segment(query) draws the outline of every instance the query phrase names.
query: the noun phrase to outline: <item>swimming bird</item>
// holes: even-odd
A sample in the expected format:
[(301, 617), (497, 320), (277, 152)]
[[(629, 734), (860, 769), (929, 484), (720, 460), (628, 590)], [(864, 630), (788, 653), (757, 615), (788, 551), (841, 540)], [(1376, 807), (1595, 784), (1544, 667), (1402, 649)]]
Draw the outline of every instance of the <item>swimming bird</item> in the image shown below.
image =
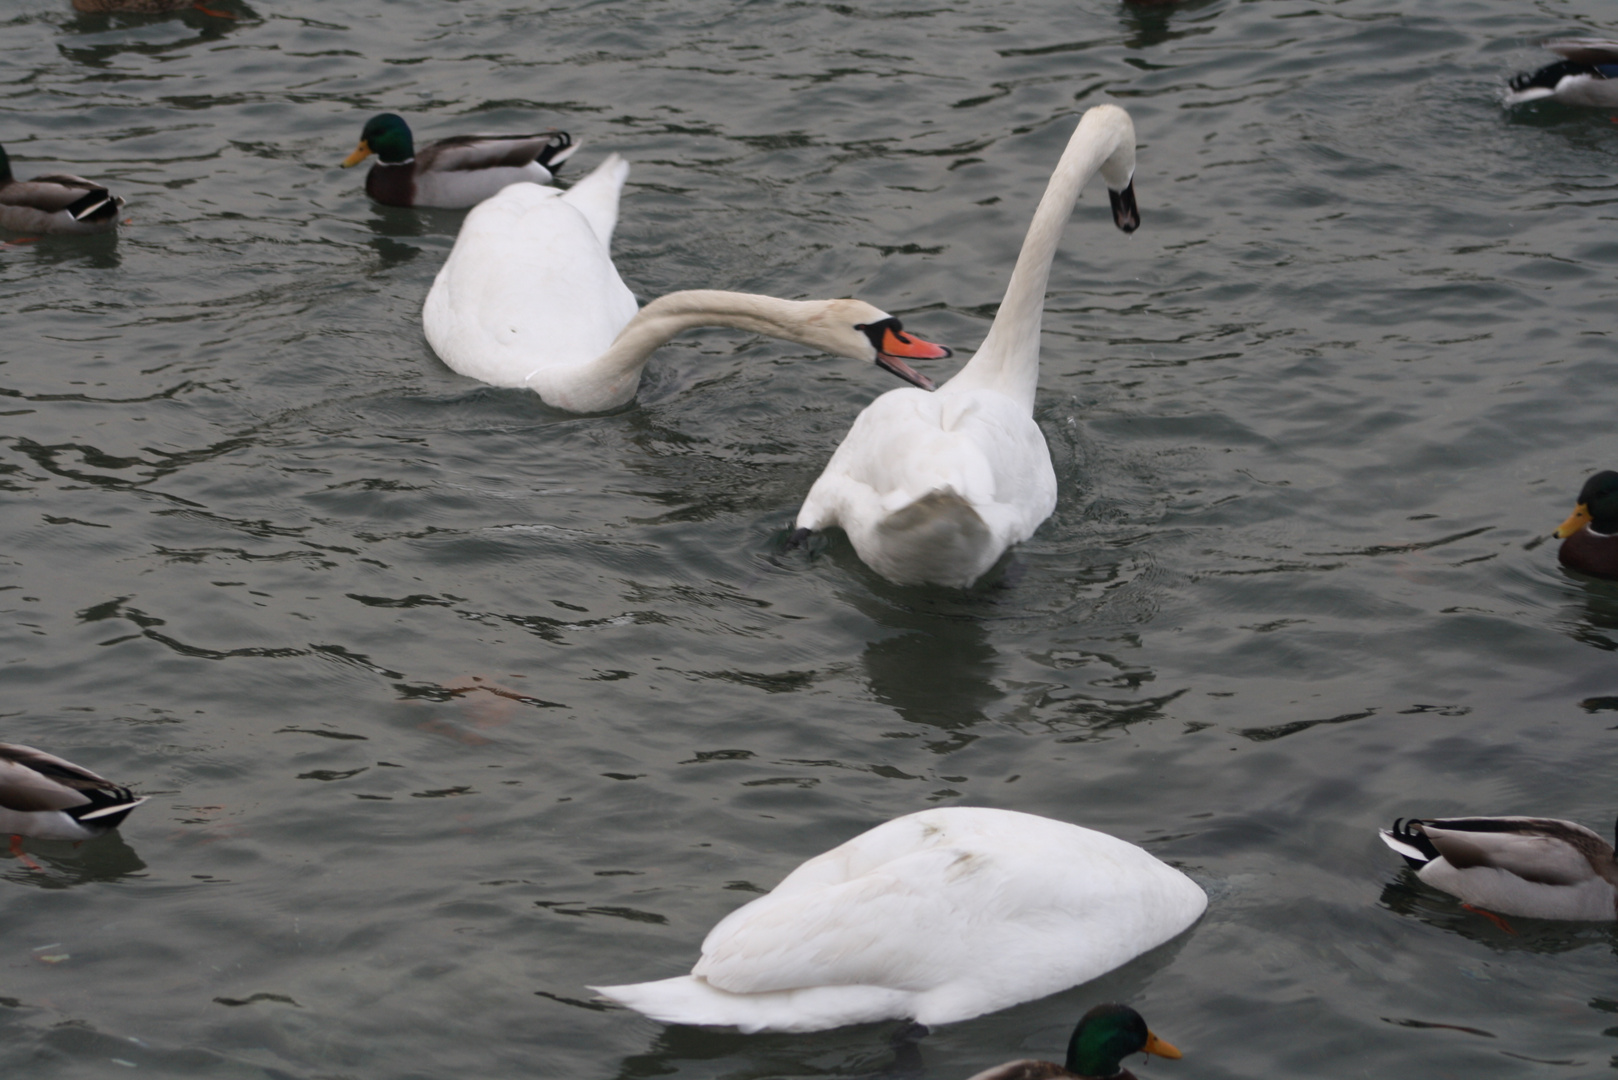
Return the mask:
[(1568, 104), (1618, 108), (1618, 41), (1594, 39), (1570, 39), (1544, 42), (1543, 47), (1565, 58), (1533, 72), (1515, 75), (1508, 81), (1509, 91), (1504, 100), (1507, 106), (1547, 98)]
[(7, 153), (0, 146), (0, 227), (21, 232), (38, 233), (82, 234), (114, 231), (118, 223), (118, 214), (125, 201), (110, 194), (107, 188), (72, 174), (50, 174), (23, 181), (15, 180)]
[(1570, 569), (1600, 577), (1618, 579), (1618, 472), (1607, 470), (1592, 475), (1581, 488), (1574, 511), (1555, 531), (1554, 535), (1563, 540), (1558, 552), (1559, 562)]
[(1020, 1059), (989, 1068), (973, 1076), (969, 1080), (1136, 1080), (1133, 1073), (1122, 1066), (1122, 1058), (1140, 1052), (1175, 1060), (1183, 1057), (1180, 1051), (1154, 1034), (1137, 1011), (1125, 1004), (1101, 1004), (1092, 1008), (1081, 1018), (1070, 1039), (1064, 1065), (1037, 1059)]
[(397, 114), (385, 113), (371, 118), (364, 127), (357, 147), (340, 165), (348, 169), (374, 154), (378, 159), (367, 174), (366, 191), (373, 200), (394, 207), (470, 208), (514, 182), (549, 184), (560, 166), (578, 147), (567, 133), (556, 129), (521, 135), (458, 135), (430, 143), (417, 150), (408, 124)]
[(1103, 974), (1183, 932), (1204, 912), (1207, 896), (1189, 878), (1134, 845), (1097, 831), (1030, 814), (998, 809), (953, 807), (927, 810), (894, 819), (800, 865), (767, 894), (728, 914), (707, 936), (691, 974), (647, 983), (593, 987), (600, 994), (663, 1022), (735, 1026), (744, 1031), (811, 1031), (883, 1019), (910, 1018), (926, 1026), (954, 1022), (1044, 996)]
[(21, 847), (21, 837), (80, 841), (104, 834), (119, 825), (130, 812), (146, 800), (80, 766), (29, 746), (0, 743), (0, 833), (11, 833), (10, 848), (13, 854), (29, 862)]
[(423, 331), (433, 349), (454, 371), (496, 386), (532, 388), (549, 406), (573, 412), (598, 412), (622, 406), (635, 396), (641, 372), (654, 349), (684, 330), (700, 326), (727, 326), (802, 343), (831, 353), (876, 363), (918, 386), (932, 386), (904, 360), (946, 357), (950, 350), (905, 333), (897, 318), (859, 300), (796, 301), (712, 290), (687, 290), (664, 295), (641, 310), (611, 261), (610, 242), (629, 165), (615, 153), (566, 192), (525, 183), (508, 187), (467, 214), (450, 256), (435, 278), (423, 308)]
[(967, 587), (988, 570), (1008, 547), (1029, 537), (1056, 506), (1056, 479), (1046, 441), (1032, 415), (1039, 374), (1041, 320), (1049, 270), (1065, 224), (1086, 182), (1099, 170), (1109, 189), (1115, 224), (1127, 234), (1140, 224), (1133, 186), (1135, 142), (1131, 117), (1118, 106), (1100, 105), (1086, 112), (1072, 135), (1034, 215), (1001, 305), (982, 345), (967, 364), (933, 395), (900, 387), (877, 398), (860, 415), (809, 492), (797, 518), (794, 543), (816, 530), (841, 526), (864, 563), (894, 583)]
[(1618, 867), (1613, 847), (1592, 830), (1571, 821), (1529, 817), (1464, 817), (1460, 818), (1396, 820), (1391, 829), (1379, 831), (1385, 843), (1408, 861), (1422, 881), (1492, 913), (1548, 919), (1603, 921), (1618, 920)]

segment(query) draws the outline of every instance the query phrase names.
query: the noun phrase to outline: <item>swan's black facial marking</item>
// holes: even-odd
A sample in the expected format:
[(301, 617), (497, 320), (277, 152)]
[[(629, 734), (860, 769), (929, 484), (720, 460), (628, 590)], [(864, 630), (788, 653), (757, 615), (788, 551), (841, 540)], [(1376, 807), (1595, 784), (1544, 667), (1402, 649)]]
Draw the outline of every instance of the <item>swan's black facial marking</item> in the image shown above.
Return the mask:
[(932, 380), (911, 368), (902, 358), (923, 359), (936, 359), (949, 357), (953, 352), (948, 348), (904, 333), (900, 322), (895, 316), (868, 324), (856, 324), (855, 329), (864, 333), (870, 341), (876, 353), (875, 363), (915, 386), (930, 391), (935, 388)]
[(1121, 193), (1108, 188), (1115, 224), (1118, 228), (1126, 233), (1131, 233), (1140, 226), (1140, 218), (1132, 179)]
[(865, 324), (858, 324), (853, 328), (864, 333), (878, 352), (883, 352), (885, 335), (891, 329), (902, 343), (911, 340), (902, 333), (902, 324), (896, 316), (873, 323)]

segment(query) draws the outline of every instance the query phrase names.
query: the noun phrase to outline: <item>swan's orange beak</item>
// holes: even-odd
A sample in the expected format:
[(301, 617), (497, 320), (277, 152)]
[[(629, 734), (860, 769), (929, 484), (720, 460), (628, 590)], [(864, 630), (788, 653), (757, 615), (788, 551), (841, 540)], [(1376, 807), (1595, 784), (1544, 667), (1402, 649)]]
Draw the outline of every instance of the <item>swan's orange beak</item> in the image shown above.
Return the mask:
[(1147, 1041), (1143, 1051), (1149, 1055), (1154, 1054), (1167, 1059), (1180, 1059), (1183, 1055), (1176, 1047), (1148, 1031)]
[(904, 332), (896, 318), (866, 328), (877, 350), (876, 363), (913, 385), (929, 391), (935, 389), (932, 380), (911, 368), (905, 359), (940, 359), (952, 356), (952, 350)]
[(1580, 503), (1576, 507), (1573, 513), (1555, 530), (1554, 537), (1565, 539), (1589, 524), (1593, 520), (1586, 504)]
[(359, 164), (373, 153), (367, 142), (362, 139), (354, 151), (341, 163), (341, 167), (346, 168)]

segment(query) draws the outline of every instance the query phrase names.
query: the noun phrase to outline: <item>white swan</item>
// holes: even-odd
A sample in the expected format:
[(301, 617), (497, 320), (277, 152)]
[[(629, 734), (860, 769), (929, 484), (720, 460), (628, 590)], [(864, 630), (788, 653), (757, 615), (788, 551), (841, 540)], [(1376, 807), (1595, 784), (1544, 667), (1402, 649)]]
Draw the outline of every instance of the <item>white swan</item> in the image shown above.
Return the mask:
[(712, 928), (691, 974), (649, 983), (591, 988), (662, 1022), (735, 1026), (743, 1030), (809, 1031), (890, 1018), (910, 1018), (927, 1025), (958, 1021), (1052, 993), (1099, 976), (1186, 930), (1206, 908), (1206, 895), (1189, 878), (1131, 844), (1105, 834), (1034, 815), (1004, 810), (956, 807), (922, 811), (886, 823), (800, 865), (769, 893), (733, 912)]
[(809, 493), (797, 519), (796, 542), (811, 531), (841, 526), (861, 559), (884, 577), (899, 584), (971, 585), (1013, 544), (1026, 539), (1055, 508), (1057, 483), (1045, 439), (1032, 417), (1039, 367), (1041, 318), (1049, 270), (1062, 230), (1085, 183), (1099, 170), (1108, 186), (1117, 227), (1131, 233), (1139, 223), (1132, 182), (1136, 150), (1132, 121), (1122, 108), (1105, 104), (1087, 110), (1066, 147), (1033, 218), (999, 310), (981, 347), (967, 365), (933, 395), (900, 388), (879, 397), (861, 413)]
[(680, 332), (698, 326), (727, 326), (792, 340), (832, 353), (876, 363), (926, 390), (933, 385), (902, 360), (950, 356), (949, 350), (904, 333), (899, 320), (860, 300), (791, 301), (740, 293), (694, 290), (668, 294), (640, 309), (612, 263), (609, 246), (629, 165), (614, 154), (566, 193), (533, 184), (512, 184), (468, 213), (450, 256), (437, 275), (423, 308), (424, 333), (435, 352), (455, 371), (496, 386), (532, 388), (550, 406), (574, 412), (597, 412), (621, 406), (634, 398), (643, 366), (656, 348)]

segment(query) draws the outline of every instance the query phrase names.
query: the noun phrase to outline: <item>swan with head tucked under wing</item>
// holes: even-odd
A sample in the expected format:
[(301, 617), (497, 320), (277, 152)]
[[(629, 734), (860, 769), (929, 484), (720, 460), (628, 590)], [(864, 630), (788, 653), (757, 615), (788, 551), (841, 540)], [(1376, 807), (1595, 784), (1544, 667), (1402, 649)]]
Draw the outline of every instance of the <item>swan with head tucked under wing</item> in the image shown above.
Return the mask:
[(436, 277), (423, 308), (423, 331), (434, 350), (452, 370), (495, 386), (531, 388), (550, 406), (572, 412), (601, 412), (629, 403), (636, 393), (642, 370), (655, 349), (686, 329), (704, 326), (730, 327), (802, 343), (833, 354), (876, 363), (916, 386), (931, 390), (932, 383), (909, 366), (905, 360), (945, 358), (951, 351), (905, 333), (898, 319), (858, 299), (800, 301), (714, 290), (689, 290), (666, 294), (640, 309), (611, 261), (610, 242), (629, 165), (615, 153), (566, 193), (529, 184), (511, 185), (468, 213), (449, 258)]
[(691, 974), (646, 983), (592, 988), (600, 994), (663, 1022), (735, 1026), (744, 1031), (812, 1031), (875, 1020), (910, 1018), (926, 1026), (959, 1021), (1053, 993), (1101, 975), (1182, 933), (1201, 916), (1208, 898), (1190, 878), (1134, 845), (1100, 832), (1023, 812), (951, 806), (918, 812), (884, 823), (798, 866), (769, 893), (726, 915), (709, 933)]
[(1012, 545), (1028, 538), (1056, 507), (1056, 479), (1046, 440), (1032, 417), (1039, 372), (1041, 318), (1050, 267), (1065, 224), (1086, 182), (1099, 171), (1110, 192), (1115, 224), (1127, 234), (1140, 224), (1133, 188), (1135, 141), (1131, 117), (1120, 107), (1102, 104), (1087, 111), (1070, 139), (1034, 215), (1003, 300), (981, 348), (957, 374), (932, 395), (901, 387), (876, 399), (859, 417), (810, 491), (796, 520), (795, 542), (810, 532), (840, 525), (863, 561), (893, 583), (969, 587)]

